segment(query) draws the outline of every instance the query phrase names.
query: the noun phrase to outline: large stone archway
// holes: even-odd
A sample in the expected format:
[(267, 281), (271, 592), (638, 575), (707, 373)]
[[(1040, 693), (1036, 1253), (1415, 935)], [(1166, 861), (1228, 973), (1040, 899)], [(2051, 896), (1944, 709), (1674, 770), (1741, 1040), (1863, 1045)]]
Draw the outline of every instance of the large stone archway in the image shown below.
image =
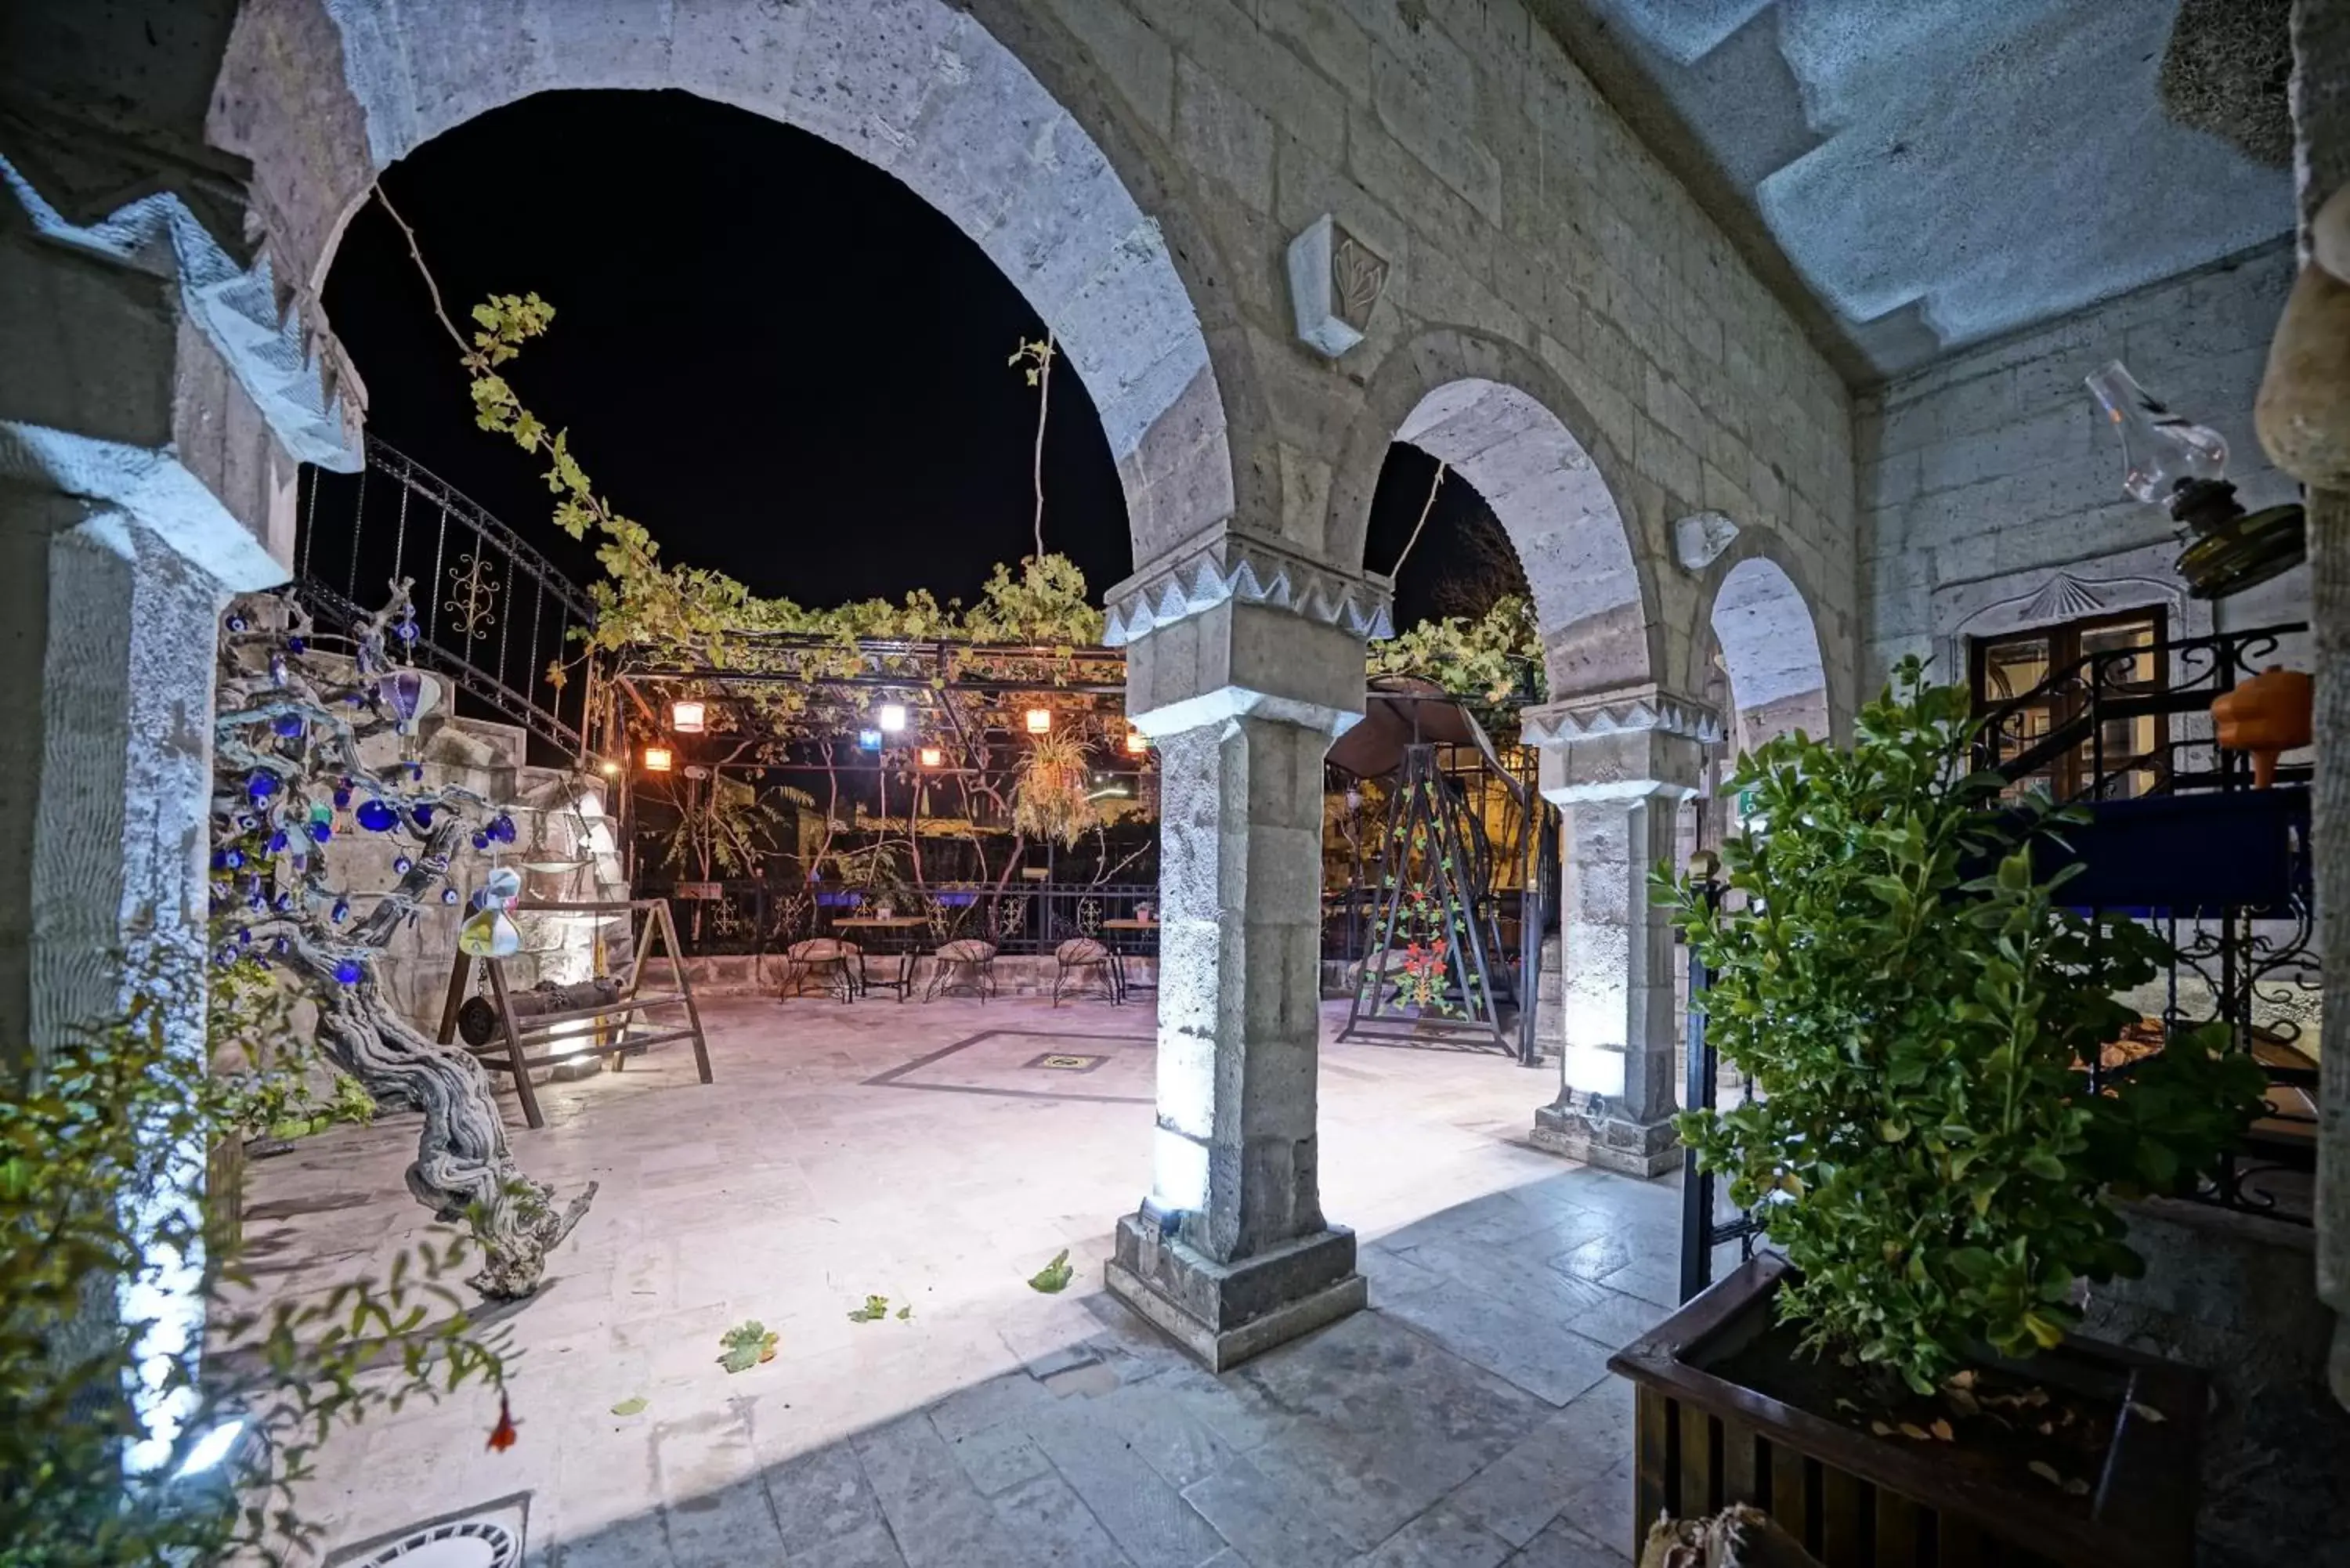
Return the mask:
[[(1236, 495), (1222, 394), (1191, 288), (1179, 273), (1161, 223), (1170, 202), (1147, 214), (1125, 174), (1154, 171), (1138, 156), (1117, 168), (1094, 132), (1118, 130), (1118, 117), (1097, 108), (1082, 124), (1016, 52), (964, 8), (941, 0), (868, 0), (813, 6), (727, 0), (652, 9), (593, 4), (473, 5), (452, 0), (246, 0), (223, 63), (209, 126), (218, 145), (253, 160), (255, 192), (284, 276), (315, 303), (342, 231), (382, 170), (437, 135), (496, 107), (543, 90), (584, 88), (678, 89), (740, 108), (819, 136), (898, 179), (971, 236), (1045, 321), (1093, 399), (1124, 485), (1138, 562), (1233, 514)], [(1030, 36), (1029, 54), (1050, 57), (1049, 40)]]

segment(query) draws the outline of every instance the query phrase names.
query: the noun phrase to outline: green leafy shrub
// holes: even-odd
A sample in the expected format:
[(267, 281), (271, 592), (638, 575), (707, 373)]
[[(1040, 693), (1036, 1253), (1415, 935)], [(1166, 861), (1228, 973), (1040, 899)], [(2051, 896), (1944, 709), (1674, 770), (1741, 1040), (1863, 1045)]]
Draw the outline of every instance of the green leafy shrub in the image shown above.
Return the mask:
[(1804, 1325), (1805, 1345), (1886, 1367), (1926, 1391), (1982, 1343), (2012, 1355), (2057, 1344), (2071, 1321), (2074, 1282), (2139, 1272), (2110, 1197), (2190, 1182), (2257, 1112), (2262, 1075), (2251, 1060), (2186, 1034), (2093, 1096), (2078, 1069), (2135, 1018), (2113, 995), (2151, 979), (2168, 949), (2149, 929), (2117, 916), (2083, 917), (2054, 901), (2064, 877), (2038, 877), (2032, 854), (2068, 816), (2035, 805), (2001, 811), (1999, 775), (1969, 771), (1974, 729), (1964, 691), (1929, 685), (1911, 659), (1886, 694), (1860, 712), (1849, 751), (1799, 734), (1773, 740), (1741, 763), (1729, 789), (1752, 791), (1753, 825), (1724, 846), (1725, 897), (1717, 915), (1694, 880), (1659, 875), (1659, 891), (1713, 976), (1704, 1001), (1710, 1040), (1757, 1085), (1757, 1097), (1731, 1110), (1681, 1116), (1680, 1133), (1741, 1206), (1753, 1206), (1803, 1277), (1782, 1289), (1782, 1316)]
[[(179, 1043), (188, 1031), (161, 1003), (141, 1001), (118, 1023), (75, 1033), (32, 1062), (0, 1066), (0, 1564), (7, 1568), (182, 1568), (230, 1559), (280, 1563), (313, 1542), (296, 1499), (320, 1442), (364, 1416), (477, 1383), (503, 1390), (502, 1336), (478, 1336), (443, 1279), (463, 1260), (464, 1239), (411, 1248), (385, 1274), (288, 1302), (258, 1303), (194, 1189), (207, 1149), (288, 1101), (286, 1090), (249, 1069), (224, 1075)], [(202, 1443), (234, 1418), (242, 1438), (212, 1464), (191, 1463)], [(204, 1319), (186, 1334), (191, 1306)]]

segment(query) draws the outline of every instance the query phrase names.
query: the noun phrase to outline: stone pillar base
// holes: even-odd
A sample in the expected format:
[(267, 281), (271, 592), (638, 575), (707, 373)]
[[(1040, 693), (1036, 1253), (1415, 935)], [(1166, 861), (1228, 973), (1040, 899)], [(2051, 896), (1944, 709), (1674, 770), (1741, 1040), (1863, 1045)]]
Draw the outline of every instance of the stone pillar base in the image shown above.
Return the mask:
[(1555, 1104), (1538, 1108), (1530, 1139), (1536, 1147), (1598, 1167), (1644, 1179), (1663, 1175), (1680, 1167), (1682, 1149), (1669, 1118), (1647, 1123), (1611, 1114), (1603, 1106)]
[(1107, 1288), (1213, 1372), (1219, 1372), (1348, 1314), (1367, 1304), (1367, 1281), (1355, 1270), (1356, 1242), (1352, 1231), (1336, 1226), (1247, 1259), (1222, 1264), (1166, 1233), (1144, 1215), (1128, 1214), (1118, 1223), (1113, 1258), (1106, 1266)]

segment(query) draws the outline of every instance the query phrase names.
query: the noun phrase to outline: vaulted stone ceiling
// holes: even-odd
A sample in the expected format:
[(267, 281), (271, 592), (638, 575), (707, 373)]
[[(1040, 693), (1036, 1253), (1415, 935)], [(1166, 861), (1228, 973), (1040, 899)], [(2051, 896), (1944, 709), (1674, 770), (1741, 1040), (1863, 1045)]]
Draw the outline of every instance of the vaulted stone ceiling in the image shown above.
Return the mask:
[[(2273, 240), (2293, 219), (2289, 171), (2257, 161), (2220, 136), (2167, 118), (2158, 89), (2180, 0), (1530, 0), (1534, 10), (1773, 282), (1811, 316), (1815, 334), (1850, 379), (1864, 383), (1917, 368), (1944, 352), (2045, 321)], [(2238, 115), (2271, 128), (2281, 114), (2284, 0), (2187, 0), (2187, 64), (2211, 67), (2199, 84)]]

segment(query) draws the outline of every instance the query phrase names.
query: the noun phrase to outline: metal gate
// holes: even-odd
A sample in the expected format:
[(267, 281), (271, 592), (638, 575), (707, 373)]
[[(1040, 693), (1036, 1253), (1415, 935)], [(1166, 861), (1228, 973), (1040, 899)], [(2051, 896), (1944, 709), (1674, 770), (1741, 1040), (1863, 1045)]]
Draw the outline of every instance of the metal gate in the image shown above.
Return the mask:
[[(1680, 1298), (1684, 1303), (1702, 1292), (1712, 1280), (1712, 1260), (1716, 1249), (1735, 1241), (1742, 1262), (1752, 1256), (1759, 1227), (1751, 1210), (1721, 1214), (1718, 1178), (1700, 1170), (1695, 1152), (1684, 1148)], [(1687, 948), (1689, 1006), (1686, 1021), (1687, 1098), (1690, 1109), (1718, 1109), (1720, 1061), (1707, 1033), (1703, 1004), (1710, 982), (1710, 974), (1696, 947)], [(1718, 863), (1710, 851), (1700, 851), (1691, 864), (1710, 914), (1718, 914), (1724, 890), (1716, 874)], [(1740, 1079), (1742, 1098), (1753, 1095), (1753, 1080), (1750, 1076)]]

